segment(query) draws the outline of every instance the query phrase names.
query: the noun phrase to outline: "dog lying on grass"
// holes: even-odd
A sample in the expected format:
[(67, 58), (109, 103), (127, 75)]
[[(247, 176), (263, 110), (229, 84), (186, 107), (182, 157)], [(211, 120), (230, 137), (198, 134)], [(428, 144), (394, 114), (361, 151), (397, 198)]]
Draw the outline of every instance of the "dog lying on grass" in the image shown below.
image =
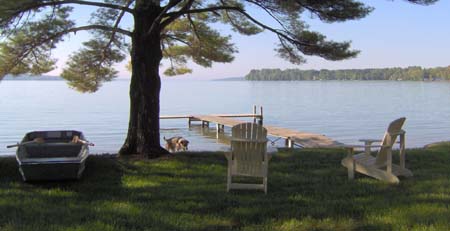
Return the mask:
[(176, 137), (172, 137), (167, 139), (164, 137), (162, 138), (166, 141), (165, 148), (170, 152), (187, 151), (189, 142), (188, 140), (182, 137), (178, 136)]

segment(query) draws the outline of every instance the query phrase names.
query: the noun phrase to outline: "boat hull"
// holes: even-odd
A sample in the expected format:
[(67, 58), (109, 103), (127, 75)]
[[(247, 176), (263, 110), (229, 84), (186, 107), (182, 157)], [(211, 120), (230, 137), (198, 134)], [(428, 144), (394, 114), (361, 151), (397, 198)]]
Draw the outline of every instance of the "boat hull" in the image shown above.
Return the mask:
[(24, 181), (48, 181), (69, 180), (73, 180), (80, 179), (85, 168), (85, 160), (80, 162), (66, 162), (62, 163), (60, 162), (50, 163), (46, 162), (34, 163), (25, 163), (19, 164), (19, 170), (21, 174)]
[[(71, 180), (80, 179), (85, 168), (85, 163), (89, 153), (88, 144), (76, 143), (71, 142), (73, 136), (77, 136), (84, 140), (84, 136), (81, 132), (72, 130), (63, 130), (61, 131), (38, 131), (27, 133), (22, 141), (23, 145), (20, 145), (17, 151), (16, 157), (19, 167), (20, 172), (24, 181), (48, 181)], [(32, 142), (37, 137), (41, 138), (45, 141), (41, 143)]]

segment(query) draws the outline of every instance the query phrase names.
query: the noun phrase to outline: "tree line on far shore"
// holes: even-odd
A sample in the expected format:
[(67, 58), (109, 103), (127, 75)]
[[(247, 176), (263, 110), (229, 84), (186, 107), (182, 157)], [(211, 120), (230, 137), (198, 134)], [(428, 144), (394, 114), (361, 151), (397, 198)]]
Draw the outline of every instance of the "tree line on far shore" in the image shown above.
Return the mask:
[(252, 70), (245, 77), (246, 80), (257, 81), (276, 81), (309, 80), (385, 80), (408, 81), (431, 81), (450, 80), (450, 66), (446, 67), (424, 68), (417, 66), (413, 66), (405, 68), (389, 68), (367, 69), (354, 69), (332, 70), (323, 69), (319, 70), (311, 70), (289, 69), (284, 70), (278, 69), (270, 69)]

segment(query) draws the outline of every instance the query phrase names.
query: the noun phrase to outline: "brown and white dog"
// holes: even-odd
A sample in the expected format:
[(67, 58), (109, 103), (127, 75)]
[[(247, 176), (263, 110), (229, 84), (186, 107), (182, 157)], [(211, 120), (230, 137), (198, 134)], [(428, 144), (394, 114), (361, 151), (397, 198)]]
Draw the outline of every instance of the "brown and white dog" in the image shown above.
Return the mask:
[(173, 137), (166, 139), (164, 136), (163, 138), (166, 142), (165, 147), (167, 150), (171, 152), (186, 151), (188, 150), (188, 146), (189, 142), (188, 140), (182, 137), (176, 136), (178, 137)]

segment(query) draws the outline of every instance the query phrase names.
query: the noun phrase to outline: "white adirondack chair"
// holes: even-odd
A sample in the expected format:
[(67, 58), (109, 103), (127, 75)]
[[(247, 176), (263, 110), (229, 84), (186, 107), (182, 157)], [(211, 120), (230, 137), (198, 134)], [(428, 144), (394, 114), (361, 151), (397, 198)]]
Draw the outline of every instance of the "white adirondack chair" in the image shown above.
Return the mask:
[[(365, 143), (365, 145), (350, 145), (346, 146), (349, 155), (341, 161), (342, 165), (348, 169), (348, 179), (354, 179), (354, 171), (391, 183), (399, 183), (398, 176), (402, 176), (409, 177), (413, 176), (412, 172), (405, 167), (405, 132), (401, 129), (406, 119), (407, 118), (402, 117), (391, 122), (382, 140), (365, 139), (359, 140)], [(392, 163), (392, 148), (395, 143), (398, 136), (400, 137), (399, 144), (400, 164), (398, 165)], [(372, 147), (378, 147), (379, 151), (375, 157), (370, 154)], [(359, 154), (354, 155), (354, 150), (359, 148), (364, 148), (364, 152)], [(372, 144), (379, 141), (380, 145), (372, 145)]]
[[(253, 123), (242, 123), (232, 127), (231, 153), (226, 153), (225, 155), (228, 161), (227, 192), (231, 189), (259, 189), (267, 193), (267, 186), (268, 164), (270, 156), (267, 152), (267, 131), (263, 126)], [(233, 176), (246, 176), (262, 178), (262, 184), (255, 184), (233, 183)]]

